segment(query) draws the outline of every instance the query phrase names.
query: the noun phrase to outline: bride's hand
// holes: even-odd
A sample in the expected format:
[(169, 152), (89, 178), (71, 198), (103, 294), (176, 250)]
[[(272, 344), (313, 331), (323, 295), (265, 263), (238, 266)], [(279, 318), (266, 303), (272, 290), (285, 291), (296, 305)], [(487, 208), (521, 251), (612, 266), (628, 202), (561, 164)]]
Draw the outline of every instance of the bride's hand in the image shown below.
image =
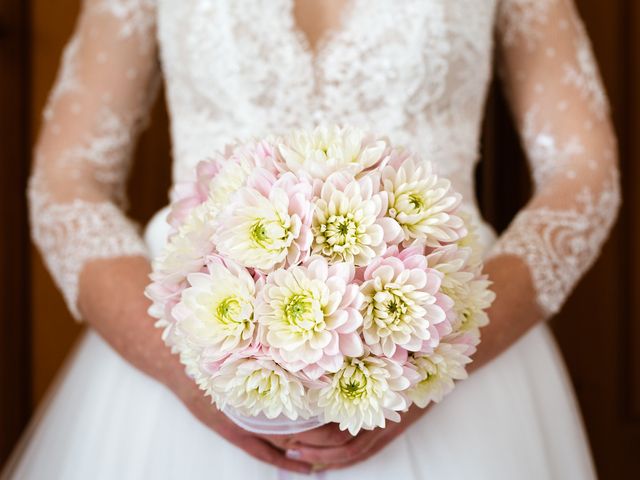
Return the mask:
[(196, 418), (230, 442), (258, 459), (284, 469), (305, 473), (310, 472), (310, 465), (306, 462), (285, 457), (286, 445), (277, 446), (275, 441), (246, 431), (237, 426), (213, 405), (211, 401), (185, 373), (184, 367), (161, 339), (161, 333), (154, 325), (154, 319), (147, 315), (149, 303), (142, 292), (149, 282), (148, 277), (150, 267), (147, 259), (132, 257), (91, 262), (85, 269), (81, 278), (79, 305), (85, 319), (120, 355), (134, 366), (166, 386), (180, 399)]
[(270, 435), (264, 436), (270, 443), (285, 451), (288, 458), (297, 459), (299, 454), (298, 450), (301, 446), (322, 447), (326, 448), (343, 446), (352, 441), (354, 437), (346, 431), (341, 431), (336, 424), (331, 423), (326, 425), (296, 434), (280, 435)]
[[(386, 428), (362, 431), (354, 437), (346, 432), (349, 436), (348, 441), (339, 445), (332, 445), (310, 442), (299, 435), (287, 451), (287, 456), (312, 465), (313, 471), (319, 471), (343, 468), (364, 461), (380, 451), (429, 410), (429, 408), (421, 409), (413, 405), (407, 412), (403, 414), (400, 423), (388, 422)], [(331, 424), (321, 428), (333, 429), (340, 433), (336, 424)]]
[(173, 389), (185, 405), (198, 420), (216, 432), (226, 440), (255, 458), (280, 468), (295, 472), (307, 474), (311, 472), (312, 467), (309, 463), (286, 457), (284, 448), (278, 448), (270, 438), (251, 433), (237, 426), (212, 404), (209, 398), (204, 396), (203, 392), (189, 379), (190, 385), (185, 384), (178, 389)]

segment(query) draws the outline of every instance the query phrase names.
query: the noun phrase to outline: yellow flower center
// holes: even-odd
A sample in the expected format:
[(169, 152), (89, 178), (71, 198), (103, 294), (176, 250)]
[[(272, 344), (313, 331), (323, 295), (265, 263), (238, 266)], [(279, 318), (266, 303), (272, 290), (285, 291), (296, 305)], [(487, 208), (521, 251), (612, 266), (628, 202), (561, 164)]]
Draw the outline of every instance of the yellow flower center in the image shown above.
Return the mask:
[(288, 324), (294, 326), (303, 331), (317, 330), (325, 328), (323, 318), (312, 296), (308, 292), (302, 293), (295, 293), (290, 296), (284, 306), (284, 316)]
[(421, 212), (424, 208), (426, 203), (423, 197), (420, 195), (416, 193), (411, 193), (413, 194), (409, 194), (408, 199), (410, 205), (412, 205), (413, 209), (417, 211), (417, 212)]
[(356, 367), (352, 374), (348, 378), (343, 375), (339, 382), (340, 394), (345, 398), (352, 400), (361, 399), (367, 395), (367, 389), (368, 379), (362, 370)]
[(397, 324), (401, 322), (407, 314), (408, 308), (403, 296), (399, 295), (392, 291), (386, 291), (389, 295), (387, 300), (380, 306), (387, 314), (387, 323)]
[(270, 240), (267, 234), (267, 231), (263, 221), (258, 219), (251, 228), (251, 239), (260, 246), (264, 246), (265, 243)]
[(254, 245), (262, 249), (273, 252), (278, 252), (290, 245), (293, 237), (289, 220), (278, 217), (274, 219), (267, 219), (261, 218), (256, 220), (249, 228), (249, 237)]
[(367, 314), (372, 316), (374, 324), (378, 327), (378, 335), (385, 336), (391, 334), (391, 331), (397, 330), (411, 319), (412, 310), (407, 298), (402, 292), (395, 288), (388, 286), (382, 290), (377, 291), (368, 301)]
[(335, 252), (343, 252), (354, 247), (357, 243), (359, 238), (358, 225), (352, 212), (341, 215), (331, 215), (325, 224), (320, 225), (318, 234), (325, 238), (325, 242), (330, 249)]
[(432, 361), (427, 358), (423, 357), (414, 358), (412, 362), (418, 367), (419, 372), (422, 377), (419, 384), (424, 386), (436, 379), (438, 375), (438, 368)]
[(238, 297), (231, 296), (222, 300), (217, 306), (216, 311), (216, 315), (222, 323), (228, 323), (241, 321), (241, 319), (236, 318), (242, 313), (242, 307)]

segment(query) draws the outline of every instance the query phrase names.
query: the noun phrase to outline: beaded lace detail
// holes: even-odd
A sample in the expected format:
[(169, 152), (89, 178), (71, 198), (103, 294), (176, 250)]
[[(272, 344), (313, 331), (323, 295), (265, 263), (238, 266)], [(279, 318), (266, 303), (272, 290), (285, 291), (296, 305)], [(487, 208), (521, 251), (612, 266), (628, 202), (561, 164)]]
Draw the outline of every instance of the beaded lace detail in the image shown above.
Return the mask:
[(45, 110), (43, 129), (36, 150), (36, 159), (29, 187), (33, 238), (75, 318), (80, 319), (77, 303), (79, 276), (84, 265), (91, 260), (146, 254), (146, 248), (135, 225), (124, 215), (126, 179), (136, 136), (143, 126), (158, 84), (157, 64), (153, 39), (155, 7), (149, 0), (86, 0), (74, 34), (64, 53), (61, 69)]
[(530, 270), (538, 303), (547, 316), (557, 312), (580, 278), (596, 259), (616, 217), (620, 202), (620, 196), (615, 141), (608, 118), (608, 105), (585, 29), (570, 0), (503, 0), (503, 15), (499, 16), (499, 31), (503, 31), (502, 53), (504, 77), (517, 121), (520, 125), (535, 184), (535, 194), (528, 206), (519, 213), (506, 232), (493, 247), (490, 255), (515, 255), (525, 261)]
[(74, 312), (80, 271), (88, 260), (143, 252), (142, 241), (123, 213), (123, 188), (136, 135), (141, 129), (157, 83), (156, 42), (159, 46), (172, 122), (175, 183), (191, 179), (196, 163), (233, 139), (277, 133), (321, 123), (350, 124), (390, 136), (392, 142), (406, 145), (437, 165), (466, 199), (468, 210), (479, 220), (473, 186), (483, 108), (491, 72), (494, 37), (499, 45), (501, 69), (529, 157), (537, 189), (534, 197), (491, 252), (520, 257), (529, 265), (540, 305), (548, 314), (556, 311), (586, 268), (592, 263), (613, 221), (618, 202), (615, 145), (608, 119), (606, 102), (586, 34), (570, 0), (348, 0), (338, 25), (325, 34), (314, 51), (295, 22), (293, 0), (85, 0), (83, 14), (65, 55), (59, 79), (51, 95), (30, 190), (34, 237)]

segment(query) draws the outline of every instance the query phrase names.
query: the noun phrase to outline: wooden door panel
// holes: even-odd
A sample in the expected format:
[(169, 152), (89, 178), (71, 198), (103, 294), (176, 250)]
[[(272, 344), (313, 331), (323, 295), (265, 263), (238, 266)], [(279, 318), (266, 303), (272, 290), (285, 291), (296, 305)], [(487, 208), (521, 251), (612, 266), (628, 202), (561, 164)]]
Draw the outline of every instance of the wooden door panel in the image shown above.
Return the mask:
[(640, 131), (640, 94), (637, 89), (640, 82), (640, 1), (630, 1), (625, 17), (627, 24), (625, 29), (628, 33), (626, 54), (623, 59), (624, 64), (628, 66), (630, 73), (626, 78), (625, 89), (627, 112), (622, 118), (627, 131), (624, 141), (624, 150), (627, 156), (625, 164), (624, 179), (627, 194), (626, 201), (625, 216), (629, 224), (625, 232), (625, 247), (621, 254), (627, 254), (629, 269), (627, 293), (628, 310), (626, 314), (628, 329), (626, 337), (628, 341), (627, 350), (630, 356), (628, 378), (631, 386), (629, 408), (635, 422), (640, 425), (640, 140), (638, 136)]
[(29, 141), (28, 116), (28, 86), (29, 66), (28, 5), (16, 0), (0, 2), (0, 215), (0, 223), (2, 230), (0, 237), (0, 467), (11, 450), (29, 416), (30, 390), (28, 379), (30, 375), (29, 309), (29, 240), (26, 218), (26, 201), (22, 187), (28, 175)]

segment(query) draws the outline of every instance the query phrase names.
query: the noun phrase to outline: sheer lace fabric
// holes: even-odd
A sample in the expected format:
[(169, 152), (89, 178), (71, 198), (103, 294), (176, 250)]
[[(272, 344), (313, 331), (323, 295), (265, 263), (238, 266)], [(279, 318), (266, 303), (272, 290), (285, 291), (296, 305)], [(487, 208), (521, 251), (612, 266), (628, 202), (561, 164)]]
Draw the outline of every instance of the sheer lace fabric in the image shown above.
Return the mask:
[(530, 160), (537, 187), (536, 194), (491, 253), (519, 256), (529, 265), (540, 305), (549, 314), (557, 310), (585, 269), (591, 264), (607, 234), (618, 204), (615, 145), (607, 116), (606, 102), (586, 35), (569, 0), (349, 0), (339, 25), (326, 34), (313, 52), (294, 20), (294, 0), (86, 0), (78, 28), (66, 51), (61, 73), (51, 96), (31, 186), (34, 237), (74, 313), (81, 268), (92, 259), (144, 253), (144, 245), (124, 213), (123, 187), (135, 138), (143, 124), (157, 82), (156, 37), (159, 44), (171, 118), (174, 155), (174, 182), (190, 179), (197, 162), (236, 137), (246, 138), (324, 122), (350, 124), (382, 133), (431, 159), (465, 197), (468, 210), (480, 221), (474, 199), (473, 180), (484, 101), (491, 72), (494, 33), (500, 42), (502, 72)]
[(90, 260), (131, 255), (146, 255), (146, 248), (134, 224), (124, 216), (126, 178), (136, 137), (143, 125), (156, 88), (158, 75), (154, 39), (154, 6), (147, 0), (86, 0), (75, 32), (65, 51), (61, 69), (45, 110), (43, 128), (36, 150), (36, 159), (29, 189), (33, 236), (74, 317), (80, 317), (77, 307), (78, 279), (83, 266)]
[(606, 97), (600, 80), (587, 35), (572, 3), (567, 0), (505, 0), (498, 16), (498, 28), (501, 33), (501, 55), (503, 76), (528, 156), (535, 186), (535, 194), (527, 207), (522, 210), (492, 250), (491, 255), (516, 255), (526, 262), (530, 270), (539, 305), (547, 315), (557, 312), (579, 279), (595, 260), (615, 219), (620, 200), (615, 139), (611, 130)]

